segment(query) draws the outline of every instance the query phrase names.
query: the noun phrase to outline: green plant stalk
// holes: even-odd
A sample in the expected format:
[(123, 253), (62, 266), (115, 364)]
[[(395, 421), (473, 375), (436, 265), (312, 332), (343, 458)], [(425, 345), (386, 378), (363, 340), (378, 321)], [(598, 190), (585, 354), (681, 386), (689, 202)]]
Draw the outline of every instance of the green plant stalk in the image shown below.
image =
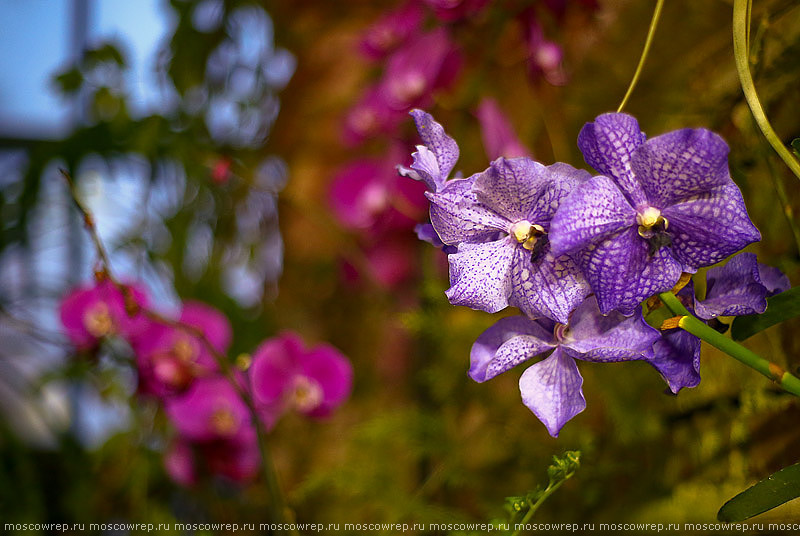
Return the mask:
[(618, 113), (622, 111), (629, 98), (633, 92), (644, 66), (651, 45), (664, 3), (664, 0), (658, 0), (652, 18), (645, 44), (638, 64), (636, 70), (625, 95), (617, 110)]
[(750, 70), (748, 54), (749, 50), (748, 42), (751, 0), (734, 0), (733, 15), (733, 41), (736, 66), (741, 86), (755, 122), (769, 143), (795, 175), (800, 179), (800, 162), (791, 153), (779, 138), (768, 120), (758, 97)]
[(779, 384), (783, 389), (795, 395), (800, 397), (800, 379), (788, 372), (778, 365), (763, 358), (710, 327), (690, 313), (671, 291), (659, 294), (660, 299), (673, 313), (680, 316), (678, 327), (696, 336)]
[[(563, 479), (554, 484), (551, 481), (546, 488), (535, 502), (531, 504), (528, 500), (529, 509), (525, 516), (520, 520), (519, 525), (525, 526), (530, 520), (544, 501), (564, 484), (574, 473), (570, 473)], [(512, 533), (512, 536), (518, 536), (520, 531), (521, 530), (517, 530)]]
[(800, 255), (800, 230), (794, 218), (794, 214), (792, 206), (781, 177), (777, 175), (773, 167), (772, 162), (768, 154), (765, 154), (765, 160), (768, 170), (769, 175), (773, 183), (778, 199), (782, 206), (782, 211), (788, 224), (794, 238), (798, 253)]

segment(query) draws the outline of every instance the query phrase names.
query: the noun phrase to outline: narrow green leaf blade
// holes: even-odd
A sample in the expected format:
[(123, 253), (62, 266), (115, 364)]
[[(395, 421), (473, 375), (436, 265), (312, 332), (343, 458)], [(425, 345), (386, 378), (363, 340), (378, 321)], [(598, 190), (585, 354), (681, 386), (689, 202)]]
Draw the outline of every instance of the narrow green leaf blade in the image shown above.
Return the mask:
[(795, 138), (791, 143), (791, 144), (793, 151), (798, 158), (800, 158), (800, 138)]
[(800, 286), (771, 297), (767, 299), (768, 306), (765, 312), (759, 315), (748, 315), (735, 318), (733, 322), (731, 334), (733, 339), (737, 341), (742, 341), (767, 328), (793, 317), (800, 316)]
[(772, 509), (800, 496), (800, 463), (782, 469), (737, 495), (724, 504), (717, 514), (718, 521), (730, 523), (742, 521)]

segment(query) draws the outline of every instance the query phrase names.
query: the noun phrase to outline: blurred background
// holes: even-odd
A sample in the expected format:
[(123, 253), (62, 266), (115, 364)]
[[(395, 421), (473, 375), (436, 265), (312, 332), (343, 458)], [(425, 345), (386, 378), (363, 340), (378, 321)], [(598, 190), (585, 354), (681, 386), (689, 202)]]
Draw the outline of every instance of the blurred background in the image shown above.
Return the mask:
[[(479, 172), (498, 156), (529, 155), (546, 164), (560, 160), (586, 169), (575, 142), (582, 124), (618, 107), (641, 54), (655, 2), (584, 0), (421, 0), (417, 1), (223, 0), (1, 0), (0, 54), (0, 430), (0, 519), (4, 522), (171, 522), (203, 521), (262, 522), (269, 497), (260, 475), (235, 480), (207, 469), (190, 487), (174, 482), (162, 459), (176, 433), (157, 398), (143, 396), (130, 345), (110, 339), (90, 351), (75, 349), (60, 322), (59, 305), (72, 288), (91, 284), (98, 256), (58, 169), (70, 172), (108, 250), (115, 276), (146, 288), (153, 310), (175, 315), (184, 300), (202, 301), (222, 312), (232, 325), (231, 361), (284, 330), (296, 332), (311, 345), (328, 342), (350, 358), (355, 373), (352, 395), (331, 417), (319, 421), (288, 413), (268, 434), (275, 464), (288, 504), (300, 521), (440, 523), (502, 519), (504, 499), (543, 486), (551, 458), (568, 450), (581, 450), (582, 467), (536, 514), (541, 522), (709, 522), (726, 500), (756, 481), (798, 460), (800, 403), (757, 374), (705, 346), (699, 387), (670, 396), (656, 371), (641, 363), (581, 364), (587, 407), (554, 439), (520, 400), (517, 369), (479, 386), (467, 377), (470, 345), (498, 317), (447, 304), (447, 256), (414, 234), (428, 212), (422, 186), (396, 174), (395, 165), (408, 164), (418, 138), (407, 112), (416, 106), (431, 112), (462, 149), (456, 171)], [(738, 84), (732, 50), (730, 1), (668, 1), (639, 84), (626, 107), (650, 136), (681, 127), (708, 127), (731, 144), (730, 168), (764, 241), (751, 247), (760, 261), (781, 268), (795, 285), (800, 278), (800, 192), (796, 181), (757, 131)], [(788, 0), (764, 0), (754, 5), (751, 60), (756, 84), (770, 120), (786, 143), (800, 136), (800, 3)], [(746, 345), (790, 370), (800, 367), (800, 323), (795, 319), (754, 336)], [(757, 519), (799, 519), (800, 506), (790, 503)]]

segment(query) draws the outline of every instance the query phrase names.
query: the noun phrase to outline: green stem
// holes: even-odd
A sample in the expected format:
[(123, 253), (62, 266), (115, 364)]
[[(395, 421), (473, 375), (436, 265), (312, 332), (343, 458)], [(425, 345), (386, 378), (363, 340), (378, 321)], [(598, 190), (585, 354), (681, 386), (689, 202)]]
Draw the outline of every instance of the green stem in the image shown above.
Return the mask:
[(736, 66), (743, 92), (754, 119), (764, 136), (773, 148), (797, 177), (800, 179), (800, 163), (790, 152), (777, 135), (768, 120), (758, 97), (750, 70), (748, 55), (749, 50), (748, 41), (751, 0), (734, 0), (733, 15), (733, 41)]
[(677, 326), (708, 343), (779, 384), (787, 392), (800, 396), (800, 379), (787, 372), (778, 365), (763, 358), (713, 329), (690, 313), (671, 291), (658, 294), (663, 303), (675, 314), (681, 316)]
[(638, 64), (636, 70), (625, 95), (617, 110), (618, 113), (622, 111), (633, 91), (637, 83), (644, 66), (655, 32), (660, 16), (664, 2), (664, 0), (658, 0), (652, 17), (650, 26), (644, 47)]
[[(528, 500), (529, 510), (518, 524), (524, 527), (530, 520), (544, 501), (551, 495), (573, 475), (571, 473), (570, 475), (554, 484), (550, 483), (546, 489), (542, 493), (535, 503), (531, 504)], [(518, 536), (521, 529), (513, 531), (512, 536)]]

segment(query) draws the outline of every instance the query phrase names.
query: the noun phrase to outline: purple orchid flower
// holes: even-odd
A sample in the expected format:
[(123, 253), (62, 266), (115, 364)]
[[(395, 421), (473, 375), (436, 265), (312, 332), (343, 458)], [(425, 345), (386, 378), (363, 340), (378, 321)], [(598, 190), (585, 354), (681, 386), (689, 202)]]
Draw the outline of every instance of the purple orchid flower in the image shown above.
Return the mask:
[[(688, 309), (699, 318), (707, 322), (721, 316), (737, 316), (763, 313), (767, 306), (766, 298), (789, 289), (790, 285), (788, 278), (778, 269), (757, 262), (756, 254), (742, 253), (728, 260), (724, 266), (711, 268), (707, 273), (706, 296), (704, 300), (697, 300), (691, 281), (676, 295)], [(682, 387), (695, 387), (699, 382), (700, 354), (701, 342), (699, 338), (681, 329), (666, 330), (654, 346), (655, 355), (652, 363), (666, 379), (673, 393), (677, 393)]]
[(418, 132), (424, 144), (416, 146), (417, 151), (412, 154), (413, 162), (411, 167), (397, 166), (398, 174), (424, 183), (431, 192), (437, 192), (444, 187), (459, 157), (459, 149), (457, 144), (444, 130), (441, 124), (435, 121), (431, 115), (419, 109), (414, 109), (409, 112), (413, 118)]
[(635, 118), (625, 114), (603, 114), (580, 130), (578, 144), (588, 164), (603, 174), (584, 182), (562, 203), (551, 224), (550, 241), (555, 255), (570, 254), (581, 268), (597, 298), (602, 314), (617, 310), (630, 315), (648, 296), (672, 289), (682, 272), (695, 272), (697, 268), (714, 264), (760, 238), (760, 234), (748, 217), (740, 191), (730, 177), (727, 164), (728, 146), (719, 136), (705, 129), (681, 129), (646, 140)]
[(530, 152), (520, 141), (514, 132), (509, 120), (502, 111), (495, 99), (483, 98), (475, 112), (481, 125), (483, 145), (489, 159), (494, 160), (502, 156), (508, 158), (530, 156)]
[[(95, 347), (103, 337), (114, 335), (119, 335), (126, 338), (137, 336), (147, 325), (148, 321), (140, 311), (134, 311), (132, 315), (126, 311), (125, 297), (118, 287), (108, 279), (90, 286), (83, 286), (72, 290), (64, 297), (60, 305), (60, 319), (68, 337), (77, 348), (85, 350)], [(139, 308), (146, 307), (148, 300), (145, 292), (136, 286), (128, 285), (135, 303)]]
[(290, 408), (310, 417), (326, 417), (345, 401), (351, 392), (353, 371), (349, 360), (331, 345), (320, 345), (309, 350), (305, 349), (302, 339), (297, 334), (285, 333), (277, 337), (263, 342), (254, 353), (249, 373), (254, 399), (261, 409), (277, 414), (286, 409)]
[(529, 367), (521, 376), (519, 382), (523, 402), (546, 427), (551, 436), (556, 437), (566, 422), (585, 409), (586, 403), (581, 389), (583, 381), (575, 359), (596, 362), (611, 362), (652, 359), (654, 342), (660, 337), (659, 332), (645, 322), (640, 312), (630, 318), (614, 312), (607, 316), (600, 315), (594, 297), (589, 297), (574, 312), (567, 325), (555, 323), (546, 319), (533, 320), (525, 316), (504, 317), (478, 337), (471, 350), (469, 376), (477, 382), (484, 382), (536, 356), (552, 350), (549, 356)]
[(421, 25), (424, 14), (420, 5), (416, 1), (411, 1), (398, 8), (387, 12), (367, 29), (362, 40), (360, 48), (364, 55), (373, 60), (379, 60), (404, 43), (418, 31)]
[(451, 303), (494, 313), (512, 304), (533, 317), (544, 316), (566, 324), (569, 313), (583, 301), (589, 290), (576, 265), (568, 256), (554, 256), (548, 241), (550, 222), (560, 203), (578, 185), (589, 178), (589, 174), (562, 163), (546, 166), (527, 158), (506, 159), (499, 158), (484, 172), (462, 180), (451, 181), (440, 192), (428, 194), (431, 204), (431, 222), (443, 243), (457, 246), (457, 252), (448, 256), (451, 286), (446, 293)]

